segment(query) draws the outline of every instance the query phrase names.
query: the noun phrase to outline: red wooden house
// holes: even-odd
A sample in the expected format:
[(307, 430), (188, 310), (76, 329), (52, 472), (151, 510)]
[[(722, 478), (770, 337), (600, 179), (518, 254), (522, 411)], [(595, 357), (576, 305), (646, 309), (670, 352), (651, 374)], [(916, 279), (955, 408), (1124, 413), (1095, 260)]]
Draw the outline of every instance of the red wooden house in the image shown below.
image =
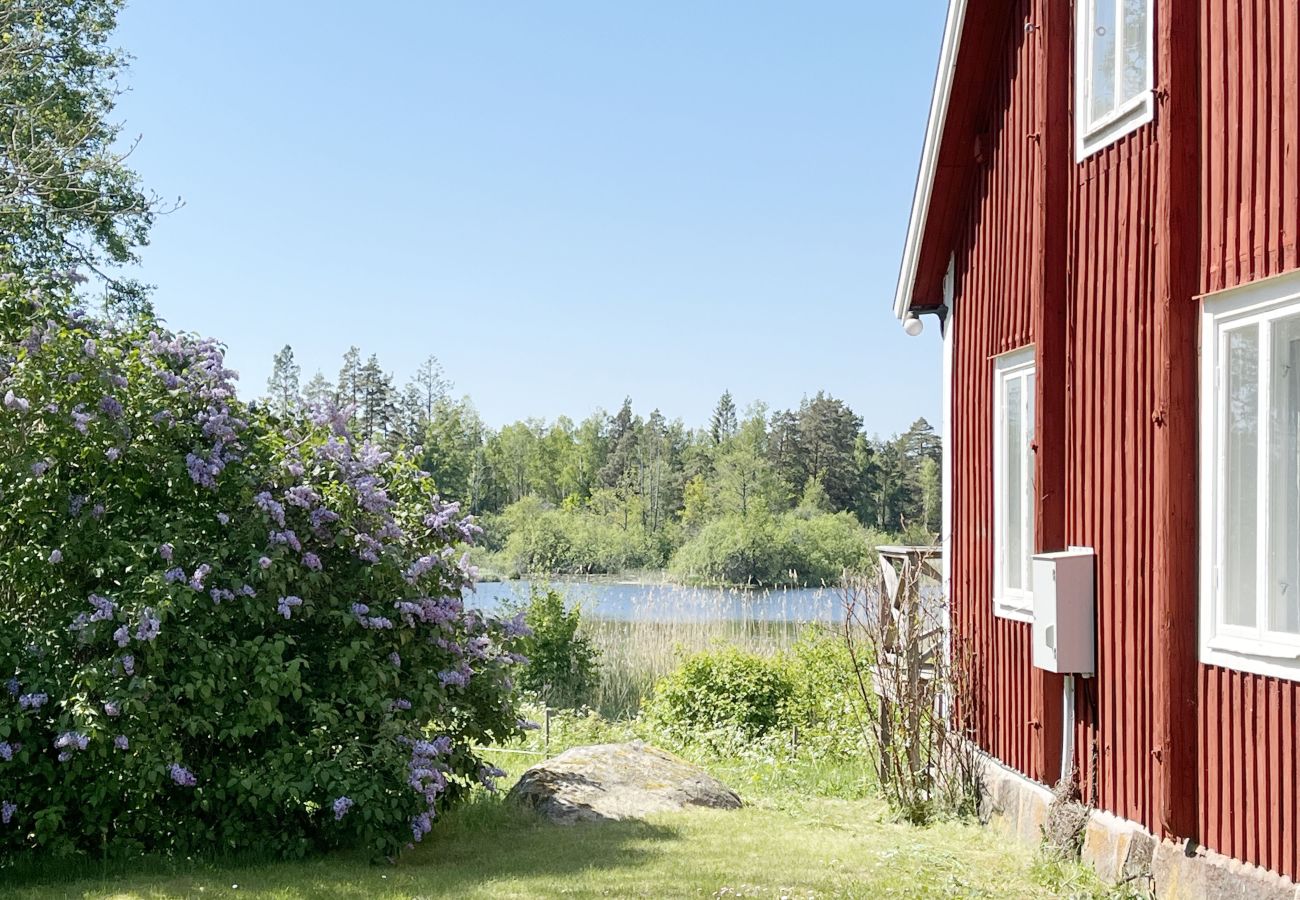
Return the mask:
[[(1300, 155), (1300, 0), (952, 0), (894, 308), (905, 322), (933, 311), (944, 321), (946, 557), (954, 644), (972, 675), (976, 740), (989, 755), (1038, 783), (1051, 784), (1072, 765), (1084, 799), (1155, 834), (1300, 880)], [(1035, 667), (1031, 647), (1036, 593), (1031, 555), (1072, 547), (1095, 551), (1095, 668), (1091, 677), (1070, 677)]]

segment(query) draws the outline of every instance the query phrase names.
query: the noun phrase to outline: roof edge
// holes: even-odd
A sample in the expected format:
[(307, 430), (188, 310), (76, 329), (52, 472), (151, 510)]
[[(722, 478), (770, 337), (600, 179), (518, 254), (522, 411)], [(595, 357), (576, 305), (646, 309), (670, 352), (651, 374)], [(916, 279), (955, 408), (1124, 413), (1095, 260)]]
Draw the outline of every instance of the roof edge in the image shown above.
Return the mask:
[(911, 292), (914, 287), (948, 109), (968, 0), (950, 0), (925, 136), (894, 301), (894, 315), (901, 320), (907, 316), (912, 306)]

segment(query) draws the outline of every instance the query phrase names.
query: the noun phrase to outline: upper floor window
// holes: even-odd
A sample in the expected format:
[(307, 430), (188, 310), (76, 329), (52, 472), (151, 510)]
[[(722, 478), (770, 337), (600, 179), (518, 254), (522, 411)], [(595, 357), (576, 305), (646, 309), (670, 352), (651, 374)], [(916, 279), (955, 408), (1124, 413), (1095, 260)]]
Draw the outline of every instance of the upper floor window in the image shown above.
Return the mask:
[(1203, 314), (1201, 445), (1202, 485), (1201, 658), (1207, 663), (1300, 680), (1300, 278), (1283, 276), (1206, 298)]
[(1153, 114), (1152, 87), (1153, 52), (1152, 47), (1152, 0), (1080, 0), (1076, 5), (1076, 126), (1078, 159), (1082, 159), (1150, 120)]
[(995, 613), (1024, 621), (1032, 620), (1032, 558), (1034, 551), (1034, 466), (1032, 449), (1035, 417), (1035, 361), (1033, 347), (1028, 347), (1001, 356), (995, 359), (993, 469), (994, 495), (994, 591)]

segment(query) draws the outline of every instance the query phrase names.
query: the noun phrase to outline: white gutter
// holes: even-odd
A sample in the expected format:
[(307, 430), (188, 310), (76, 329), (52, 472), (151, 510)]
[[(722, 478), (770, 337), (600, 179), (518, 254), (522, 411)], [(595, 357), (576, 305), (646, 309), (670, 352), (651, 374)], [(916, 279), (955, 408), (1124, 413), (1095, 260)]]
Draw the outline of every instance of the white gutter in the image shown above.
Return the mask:
[(950, 0), (928, 121), (894, 302), (894, 314), (901, 320), (908, 315), (926, 222), (954, 77), (967, 0)]

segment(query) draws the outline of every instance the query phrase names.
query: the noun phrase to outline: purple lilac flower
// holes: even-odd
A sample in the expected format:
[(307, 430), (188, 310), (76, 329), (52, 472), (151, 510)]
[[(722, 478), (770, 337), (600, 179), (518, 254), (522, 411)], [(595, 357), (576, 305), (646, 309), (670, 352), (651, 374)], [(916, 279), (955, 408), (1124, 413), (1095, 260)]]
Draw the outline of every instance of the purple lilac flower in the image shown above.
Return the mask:
[(121, 452), (120, 448), (112, 447), (105, 451), (105, 455), (109, 462), (114, 462), (120, 458)]
[(520, 611), (511, 619), (504, 623), (504, 632), (507, 639), (532, 636), (533, 632), (532, 628), (527, 625), (524, 612)]
[(92, 593), (89, 598), (89, 602), (95, 610), (89, 617), (89, 622), (108, 621), (114, 617), (116, 609), (116, 604), (107, 598)]
[(400, 669), (402, 666), (402, 660), (400, 655), (395, 651), (390, 653), (387, 660), (396, 668)]
[(118, 388), (126, 388), (129, 383), (127, 378), (119, 374), (112, 374), (108, 376), (108, 381)]
[(44, 693), (28, 693), (20, 696), (18, 701), (20, 709), (38, 709), (48, 701), (48, 695)]
[(120, 401), (110, 395), (102, 398), (99, 403), (99, 407), (102, 412), (110, 418), (114, 419), (119, 418), (123, 415), (124, 409)]
[(286, 544), (294, 550), (298, 552), (302, 552), (302, 545), (294, 530), (287, 529), (281, 532), (272, 531), (270, 537), (273, 543)]
[(219, 523), (223, 526), (229, 525), (230, 520), (230, 516), (223, 512), (219, 512), (216, 516)]
[(15, 696), (19, 694), (21, 690), (21, 686), (20, 683), (16, 677), (11, 677), (6, 683), (6, 687), (9, 693)]
[(482, 765), (479, 770), (478, 775), (480, 783), (489, 791), (494, 792), (497, 790), (496, 780), (506, 776), (506, 772), (498, 767), (489, 765)]
[(463, 687), (467, 685), (469, 680), (465, 673), (459, 670), (447, 670), (439, 673), (438, 676), (441, 683), (444, 687), (453, 685)]
[(94, 358), (97, 354), (97, 349), (96, 342), (92, 339), (86, 339), (83, 345), (83, 352), (87, 357)]
[(214, 587), (209, 592), (214, 604), (219, 604), (226, 600), (232, 600), (235, 596), (234, 592), (224, 588)]
[(4, 404), (7, 408), (21, 412), (28, 412), (30, 405), (29, 400), (16, 396), (12, 390), (6, 392), (4, 399)]
[(106, 715), (110, 717), (117, 717), (120, 715), (121, 711), (120, 703), (113, 701), (105, 701), (103, 704), (103, 708)]
[(11, 822), (12, 818), (17, 810), (16, 804), (6, 801), (0, 804), (0, 822), (7, 825)]
[(135, 669), (135, 660), (133, 654), (126, 654), (121, 657), (121, 662), (125, 673), (129, 676), (134, 675)]
[(413, 584), (423, 575), (430, 571), (439, 562), (438, 558), (430, 555), (425, 555), (416, 560), (407, 570), (405, 574), (405, 578), (409, 584)]
[(72, 757), (72, 753), (66, 750), (59, 753), (57, 757), (58, 762), (63, 763), (70, 761)]
[(57, 564), (61, 563), (63, 559), (63, 555), (61, 549), (56, 548), (49, 553), (48, 562), (51, 564)]
[(6, 741), (0, 741), (0, 759), (7, 761), (11, 761), (15, 750), (10, 743)]
[(71, 495), (69, 501), (69, 515), (74, 517), (79, 515), (83, 506), (88, 498), (83, 495)]
[(285, 501), (291, 505), (306, 509), (311, 509), (319, 503), (320, 497), (311, 487), (304, 485), (297, 485), (286, 490), (284, 496)]
[(68, 384), (76, 384), (83, 380), (83, 375), (79, 372), (72, 372), (67, 375), (66, 380)]
[(92, 518), (97, 519), (101, 518), (105, 512), (105, 507), (103, 503), (97, 503), (92, 507), (91, 514)]
[(51, 466), (51, 462), (48, 460), (41, 460), (32, 464), (30, 468), (31, 473), (37, 477), (42, 477)]
[(160, 620), (151, 608), (147, 607), (141, 613), (141, 618), (136, 633), (136, 639), (151, 642), (160, 634)]
[(61, 733), (55, 741), (53, 746), (57, 749), (73, 748), (84, 751), (88, 747), (89, 740), (86, 735), (76, 732), (69, 731)]
[(354, 805), (354, 801), (345, 796), (341, 796), (333, 801), (332, 806), (335, 820), (338, 821), (342, 819)]
[(265, 491), (255, 495), (254, 500), (257, 506), (267, 513), (277, 525), (283, 528), (285, 524), (285, 516), (283, 506), (275, 500), (270, 493)]
[(169, 765), (169, 774), (173, 782), (178, 785), (185, 787), (194, 787), (197, 783), (197, 778), (186, 768), (177, 763), (173, 763)]
[(526, 731), (535, 730), (539, 730), (542, 726), (538, 723), (530, 720), (520, 719), (517, 722), (517, 726), (522, 730)]
[(278, 603), (277, 610), (280, 615), (287, 620), (291, 618), (292, 609), (301, 605), (302, 601), (299, 597), (293, 596), (281, 597)]
[(211, 566), (205, 563), (199, 565), (191, 576), (188, 583), (191, 588), (196, 591), (202, 590), (204, 586), (204, 581), (211, 571)]
[(403, 698), (399, 698), (391, 702), (390, 709), (394, 711), (403, 711), (410, 710), (412, 706), (411, 702), (407, 699)]
[(114, 738), (114, 746), (116, 749), (124, 751), (129, 749), (129, 739), (124, 735), (119, 735)]
[[(174, 548), (173, 544), (169, 542), (160, 545), (157, 549), (159, 556), (165, 561), (170, 562), (173, 560)], [(183, 576), (183, 569), (182, 571), (182, 578)]]
[(411, 824), (413, 837), (416, 842), (421, 841), (424, 836), (432, 830), (432, 825), (430, 813), (426, 812), (413, 818)]
[(308, 569), (318, 571), (322, 569), (322, 564), (319, 558), (315, 553), (308, 552), (303, 554), (302, 560), (304, 564)]
[(250, 585), (244, 583), (239, 590), (240, 594), (247, 597), (256, 597), (256, 590)]
[(114, 631), (113, 638), (119, 647), (124, 647), (129, 644), (130, 638), (128, 626), (124, 624)]
[(273, 562), (269, 557), (263, 556), (259, 559), (259, 565), (261, 569), (265, 570), (269, 568)]

